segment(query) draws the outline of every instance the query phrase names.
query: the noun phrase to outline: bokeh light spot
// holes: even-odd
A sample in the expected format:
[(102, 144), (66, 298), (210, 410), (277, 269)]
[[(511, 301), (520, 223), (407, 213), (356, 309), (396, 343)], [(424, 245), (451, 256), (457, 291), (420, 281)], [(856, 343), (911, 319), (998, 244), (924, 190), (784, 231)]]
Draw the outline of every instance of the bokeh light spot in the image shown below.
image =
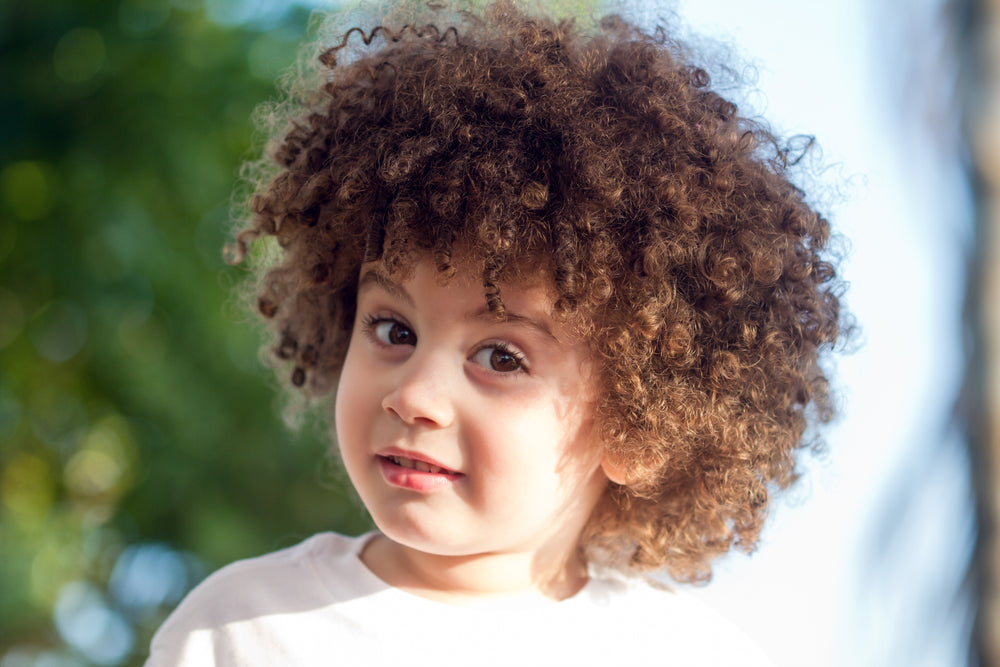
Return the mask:
[(78, 452), (71, 457), (66, 467), (66, 478), (67, 484), (75, 494), (89, 496), (97, 496), (106, 494), (116, 486), (122, 474), (122, 468), (119, 462), (104, 452), (87, 449)]
[(184, 555), (164, 544), (138, 544), (126, 549), (117, 560), (111, 574), (109, 589), (114, 598), (126, 609), (137, 616), (150, 616), (161, 608), (175, 605), (191, 587), (193, 577), (189, 570), (188, 562)]
[(78, 305), (68, 300), (59, 299), (51, 302), (36, 316), (30, 328), (30, 335), (37, 352), (43, 357), (55, 362), (64, 362), (75, 356), (83, 347), (86, 341), (88, 329), (86, 315)]
[(253, 3), (240, 0), (204, 0), (205, 11), (210, 20), (219, 25), (228, 27), (251, 24), (258, 29), (265, 29), (274, 26), (293, 4), (284, 0), (259, 0)]
[(47, 462), (40, 457), (24, 452), (15, 455), (0, 473), (0, 499), (5, 507), (15, 519), (26, 524), (33, 524), (41, 522), (49, 512), (53, 504), (55, 496), (55, 482), (53, 472)]
[(0, 172), (0, 194), (13, 214), (18, 218), (25, 221), (40, 219), (50, 210), (50, 185), (46, 174), (47, 168), (37, 161), (21, 161), (10, 164)]
[(31, 667), (89, 667), (83, 660), (75, 656), (69, 655), (66, 653), (54, 651), (42, 651)]
[(64, 652), (49, 650), (15, 648), (6, 653), (0, 660), (0, 667), (89, 667), (82, 659)]
[(78, 27), (67, 32), (57, 43), (53, 53), (53, 65), (56, 75), (61, 79), (69, 83), (84, 83), (96, 75), (102, 68), (105, 62), (105, 44), (101, 33), (92, 28), (84, 27)]
[(123, 662), (131, 652), (135, 643), (134, 632), (119, 612), (111, 608), (97, 589), (91, 583), (75, 581), (65, 585), (60, 592), (55, 608), (56, 627), (66, 643), (82, 653), (86, 658), (99, 665), (117, 665)]
[(121, 416), (115, 415), (103, 418), (91, 428), (81, 440), (80, 448), (67, 462), (64, 473), (67, 486), (75, 496), (108, 502), (117, 499), (131, 484), (131, 468), (135, 453), (127, 423)]

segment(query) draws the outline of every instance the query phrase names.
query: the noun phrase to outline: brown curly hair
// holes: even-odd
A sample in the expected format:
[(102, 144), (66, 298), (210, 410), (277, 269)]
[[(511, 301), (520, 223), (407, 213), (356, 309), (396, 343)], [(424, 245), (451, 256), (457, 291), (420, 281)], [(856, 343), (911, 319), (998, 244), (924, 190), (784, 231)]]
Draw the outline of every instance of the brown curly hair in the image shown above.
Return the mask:
[(712, 90), (706, 71), (690, 63), (686, 49), (662, 30), (649, 34), (613, 15), (588, 32), (573, 23), (530, 16), (507, 1), (481, 11), (450, 13), (446, 30), (439, 9), (434, 23), (349, 31), (319, 58), (324, 80), (317, 93), (299, 95), (293, 124), (272, 152), (279, 171), (251, 197), (252, 221), (237, 237), (240, 257), (255, 238), (274, 237), (283, 250), (261, 278), (256, 306), (277, 332), (274, 355), (292, 369), (291, 383), (314, 397), (330, 393), (348, 350), (361, 262), (379, 260), (394, 273), (429, 255), (445, 278), (453, 275), (453, 248), (469, 249), (490, 309), (502, 316), (499, 281), (539, 267), (552, 277), (556, 312), (582, 328), (603, 371), (604, 390), (598, 411), (606, 454), (627, 472), (627, 484), (613, 484), (580, 540), (589, 553), (637, 571), (664, 570), (676, 580), (707, 580), (712, 559), (734, 547), (749, 552), (756, 544), (771, 492), (795, 481), (797, 451), (818, 441), (807, 427), (829, 421), (833, 412), (819, 353), (831, 349), (844, 330), (826, 220), (811, 208), (787, 174), (792, 154), (764, 125), (739, 116), (735, 105)]

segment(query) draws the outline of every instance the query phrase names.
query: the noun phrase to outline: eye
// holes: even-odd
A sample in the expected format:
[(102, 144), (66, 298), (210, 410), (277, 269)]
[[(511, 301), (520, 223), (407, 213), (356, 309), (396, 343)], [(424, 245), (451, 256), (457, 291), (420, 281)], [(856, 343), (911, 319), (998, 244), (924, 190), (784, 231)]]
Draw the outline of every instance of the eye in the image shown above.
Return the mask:
[(472, 356), (472, 360), (479, 365), (499, 373), (510, 373), (525, 370), (525, 359), (523, 355), (515, 350), (503, 344), (491, 344), (480, 349)]
[(375, 340), (386, 345), (416, 345), (417, 339), (416, 334), (410, 327), (395, 319), (369, 317), (366, 322), (366, 328)]

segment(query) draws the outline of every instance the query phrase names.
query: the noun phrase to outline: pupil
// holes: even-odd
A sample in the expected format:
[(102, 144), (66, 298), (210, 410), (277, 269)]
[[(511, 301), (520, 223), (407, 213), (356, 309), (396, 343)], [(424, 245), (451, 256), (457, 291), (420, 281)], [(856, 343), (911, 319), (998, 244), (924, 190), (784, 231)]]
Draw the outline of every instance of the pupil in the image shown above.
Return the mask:
[(506, 352), (499, 350), (494, 350), (491, 355), (491, 364), (494, 370), (499, 371), (513, 371), (518, 369), (518, 362), (514, 356)]
[(402, 345), (410, 343), (412, 336), (412, 332), (408, 329), (398, 325), (392, 327), (389, 333), (389, 339), (393, 344)]

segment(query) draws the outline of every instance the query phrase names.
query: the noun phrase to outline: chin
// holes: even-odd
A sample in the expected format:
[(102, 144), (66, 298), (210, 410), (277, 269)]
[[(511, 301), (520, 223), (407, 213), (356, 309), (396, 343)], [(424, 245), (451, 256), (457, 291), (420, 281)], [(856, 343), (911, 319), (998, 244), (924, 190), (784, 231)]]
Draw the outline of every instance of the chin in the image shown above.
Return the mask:
[(379, 530), (386, 538), (399, 545), (412, 550), (427, 554), (439, 556), (469, 556), (480, 552), (474, 545), (469, 543), (467, 535), (457, 534), (455, 530), (444, 529), (440, 527), (422, 525), (411, 522), (401, 522), (398, 517), (393, 517), (387, 520), (374, 519)]

